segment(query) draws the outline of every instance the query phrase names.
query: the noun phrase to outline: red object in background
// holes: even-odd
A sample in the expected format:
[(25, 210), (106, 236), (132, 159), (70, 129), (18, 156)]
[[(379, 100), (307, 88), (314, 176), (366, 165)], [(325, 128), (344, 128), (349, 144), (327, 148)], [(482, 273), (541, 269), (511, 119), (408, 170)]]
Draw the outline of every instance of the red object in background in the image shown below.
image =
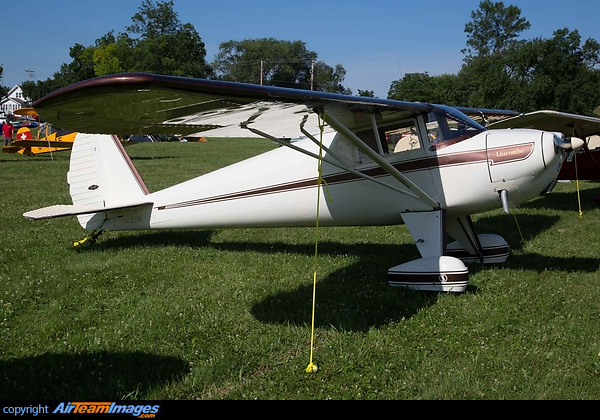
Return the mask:
[[(595, 149), (590, 151), (580, 151), (573, 157), (565, 161), (558, 175), (558, 180), (587, 180), (600, 181), (600, 149)], [(577, 164), (577, 172), (575, 166), (575, 161)]]

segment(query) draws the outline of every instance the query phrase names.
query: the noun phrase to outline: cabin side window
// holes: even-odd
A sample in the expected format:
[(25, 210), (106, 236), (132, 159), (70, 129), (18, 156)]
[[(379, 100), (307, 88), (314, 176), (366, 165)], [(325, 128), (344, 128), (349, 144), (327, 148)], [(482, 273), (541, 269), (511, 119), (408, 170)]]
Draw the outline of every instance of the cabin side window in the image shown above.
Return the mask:
[(412, 124), (411, 126), (386, 131), (385, 136), (390, 153), (399, 153), (413, 150), (420, 149), (421, 145), (416, 124)]
[(442, 147), (446, 145), (453, 144), (474, 136), (485, 130), (485, 129), (467, 117), (461, 118), (461, 114), (453, 115), (449, 112), (443, 109), (435, 109), (427, 115), (426, 121), (427, 135), (430, 145), (431, 150)]
[(398, 153), (422, 148), (416, 121), (417, 120), (411, 119), (384, 126), (378, 127), (377, 136), (372, 128), (360, 131), (355, 134), (372, 149), (378, 153), (389, 154)]

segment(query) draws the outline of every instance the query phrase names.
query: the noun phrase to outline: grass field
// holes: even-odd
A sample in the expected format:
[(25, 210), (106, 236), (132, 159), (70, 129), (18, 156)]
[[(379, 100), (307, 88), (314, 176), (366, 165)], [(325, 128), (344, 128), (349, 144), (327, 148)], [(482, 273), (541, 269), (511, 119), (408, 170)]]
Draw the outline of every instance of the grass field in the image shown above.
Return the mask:
[[(583, 215), (579, 217), (576, 183), (560, 183), (551, 195), (538, 198), (507, 216), (500, 210), (474, 217), (478, 232), (502, 234), (512, 248), (508, 262), (500, 267), (470, 266), (470, 286), (464, 294), (433, 294), (388, 287), (387, 268), (419, 257), (404, 226), (320, 229), (313, 360), (319, 371), (306, 374), (310, 355), (315, 229), (253, 229), (186, 231), (106, 232), (94, 246), (74, 247), (72, 243), (86, 236), (74, 217), (32, 222), (21, 216), (26, 211), (55, 203), (70, 204), (66, 179), (69, 153), (48, 157), (0, 156), (0, 332), (0, 399), (98, 400), (149, 399), (599, 399), (600, 395), (600, 211), (591, 199), (600, 192), (597, 183), (580, 182)], [(211, 140), (207, 143), (160, 143), (135, 145), (127, 150), (152, 191), (273, 147), (269, 141)]]

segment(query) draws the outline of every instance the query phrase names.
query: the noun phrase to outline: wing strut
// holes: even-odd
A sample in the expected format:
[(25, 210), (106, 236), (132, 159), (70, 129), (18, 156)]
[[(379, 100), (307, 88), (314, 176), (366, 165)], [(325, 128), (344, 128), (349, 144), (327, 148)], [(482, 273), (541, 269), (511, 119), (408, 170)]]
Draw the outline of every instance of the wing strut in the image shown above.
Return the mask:
[(352, 132), (330, 114), (324, 113), (323, 114), (322, 118), (332, 127), (341, 134), (356, 147), (370, 158), (389, 174), (395, 178), (408, 188), (413, 193), (421, 200), (432, 207), (435, 211), (440, 209), (440, 205), (436, 202), (416, 185), (374, 151)]
[[(313, 153), (298, 147), (288, 142), (282, 140), (269, 134), (253, 128), (248, 125), (251, 122), (247, 121), (241, 124), (241, 127), (267, 139), (271, 140), (279, 144), (292, 149), (316, 159), (320, 159), (331, 165), (348, 172), (354, 175), (368, 180), (395, 191), (416, 199), (420, 199), (419, 196), (409, 191), (403, 190), (360, 172), (353, 169), (342, 163), (336, 162), (324, 156), (320, 157)], [(314, 137), (304, 130), (304, 124), (305, 120), (304, 119), (300, 126), (303, 134), (304, 134), (318, 145), (319, 143)], [(337, 158), (329, 149), (324, 146), (323, 147), (325, 151), (341, 162), (341, 159)]]
[(371, 122), (375, 137), (379, 152), (379, 155), (382, 156), (384, 155), (384, 152), (381, 140), (377, 126), (375, 116), (372, 112), (370, 115)]

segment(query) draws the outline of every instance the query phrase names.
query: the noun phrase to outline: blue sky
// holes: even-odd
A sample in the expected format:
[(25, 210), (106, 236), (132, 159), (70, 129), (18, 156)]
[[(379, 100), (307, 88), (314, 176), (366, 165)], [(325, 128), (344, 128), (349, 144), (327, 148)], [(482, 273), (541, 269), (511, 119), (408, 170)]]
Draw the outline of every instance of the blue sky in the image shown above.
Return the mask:
[[(191, 23), (205, 42), (208, 62), (212, 62), (220, 43), (230, 40), (265, 38), (305, 42), (308, 49), (317, 53), (319, 59), (332, 66), (339, 63), (348, 71), (344, 83), (355, 95), (358, 89), (373, 90), (378, 97), (385, 98), (392, 81), (401, 79), (405, 73), (426, 72), (432, 75), (457, 73), (460, 69), (466, 44), (465, 24), (471, 20), (471, 11), (478, 9), (481, 0), (373, 0), (315, 1), (263, 0), (254, 2), (241, 0), (174, 0), (174, 9), (182, 23)], [(2, 85), (11, 87), (29, 79), (32, 74), (35, 80), (46, 80), (60, 69), (61, 64), (70, 62), (69, 48), (78, 43), (88, 47), (109, 31), (124, 32), (143, 0), (85, 0), (78, 2), (70, 0), (29, 0), (4, 2), (0, 9), (3, 39), (0, 49), (0, 63), (4, 68)], [(600, 0), (514, 0), (504, 2), (505, 6), (516, 4), (531, 24), (531, 29), (523, 33), (523, 38), (550, 37), (556, 29), (566, 28), (579, 31), (583, 39), (592, 38), (600, 42)]]

